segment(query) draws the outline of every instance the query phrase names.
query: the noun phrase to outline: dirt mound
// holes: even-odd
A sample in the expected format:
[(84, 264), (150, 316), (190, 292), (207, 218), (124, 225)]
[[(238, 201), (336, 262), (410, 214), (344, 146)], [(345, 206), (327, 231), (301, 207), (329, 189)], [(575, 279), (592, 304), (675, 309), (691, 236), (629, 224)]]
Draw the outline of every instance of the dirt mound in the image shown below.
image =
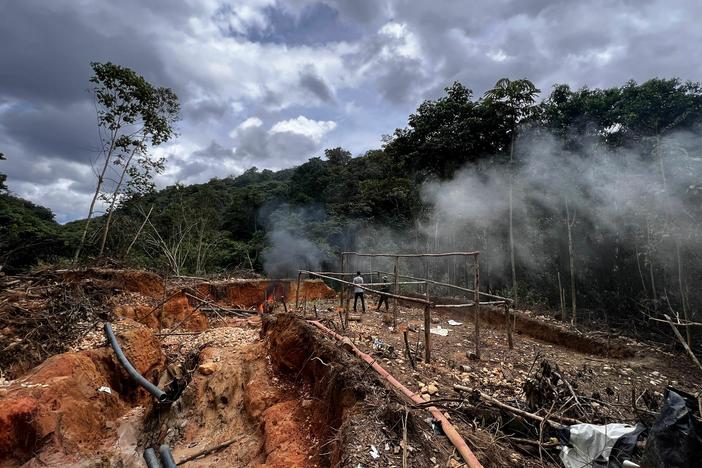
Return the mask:
[[(636, 351), (623, 342), (608, 340), (578, 332), (568, 328), (563, 324), (545, 319), (531, 317), (520, 311), (512, 311), (513, 333), (522, 334), (549, 343), (569, 348), (575, 351), (614, 358), (628, 358), (636, 355)], [(481, 306), (480, 315), (482, 323), (486, 323), (497, 329), (506, 329), (506, 320), (503, 308), (494, 306)], [(447, 304), (458, 304), (466, 301), (443, 297), (441, 298), (431, 298), (438, 303)], [(474, 313), (472, 308), (461, 309), (466, 321), (473, 321)], [(442, 316), (441, 312), (434, 312), (438, 316)], [(458, 313), (454, 315), (461, 318)], [(420, 298), (424, 296), (414, 295)], [(449, 314), (445, 311), (443, 315)]]
[(143, 295), (155, 298), (162, 298), (164, 291), (164, 281), (155, 273), (143, 270), (89, 268), (82, 270), (60, 270), (53, 272), (64, 281), (81, 283), (90, 282), (97, 288), (118, 290), (130, 292), (137, 292)]
[[(129, 410), (130, 405), (149, 405), (152, 398), (133, 383), (118, 363), (111, 348), (105, 347), (81, 352), (71, 352), (53, 356), (21, 378), (0, 389), (0, 464), (10, 466), (28, 461), (34, 456), (41, 460), (61, 458), (66, 464), (89, 455), (94, 456), (106, 439), (117, 436), (110, 423)], [(138, 371), (152, 380), (163, 368), (164, 360), (159, 344), (150, 330), (140, 325), (128, 321), (117, 327), (118, 339), (125, 353)]]
[[(297, 292), (296, 280), (274, 280), (257, 279), (251, 280), (224, 281), (203, 283), (196, 286), (196, 290), (204, 297), (225, 305), (249, 308), (256, 307), (270, 297), (278, 301), (282, 296), (287, 301), (291, 303), (295, 301)], [(300, 303), (305, 299), (309, 301), (320, 299), (326, 299), (335, 297), (336, 293), (321, 280), (303, 280), (300, 285)]]
[(188, 298), (182, 290), (173, 294), (165, 303), (152, 305), (135, 303), (120, 304), (115, 307), (114, 314), (119, 317), (128, 318), (154, 329), (160, 330), (176, 326), (183, 329), (193, 331), (205, 331), (209, 326), (207, 317), (200, 310), (194, 310), (197, 306), (196, 301)]

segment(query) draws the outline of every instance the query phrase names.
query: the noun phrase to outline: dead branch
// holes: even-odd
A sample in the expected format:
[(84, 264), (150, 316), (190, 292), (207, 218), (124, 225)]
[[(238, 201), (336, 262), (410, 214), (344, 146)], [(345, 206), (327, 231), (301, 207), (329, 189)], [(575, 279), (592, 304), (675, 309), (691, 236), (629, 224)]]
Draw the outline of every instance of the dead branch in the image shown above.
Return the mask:
[(192, 455), (186, 457), (178, 461), (177, 465), (181, 465), (198, 458), (203, 457), (215, 452), (223, 449), (242, 439), (245, 435), (239, 435), (222, 443), (216, 446), (205, 449)]
[(675, 335), (695, 364), (702, 370), (702, 365), (689, 346), (685, 340), (675, 326), (670, 317), (666, 314), (664, 314), (665, 319), (667, 320), (673, 331)]
[[(540, 423), (546, 419), (546, 418), (519, 409), (502, 402), (491, 396), (479, 391), (458, 384), (454, 384), (454, 389), (460, 392), (478, 392), (481, 398), (487, 402), (504, 410), (519, 416), (536, 421)], [(568, 417), (556, 415), (550, 415), (549, 418), (568, 425), (583, 424), (582, 422)], [(562, 427), (560, 425), (548, 420), (547, 423), (556, 428)]]

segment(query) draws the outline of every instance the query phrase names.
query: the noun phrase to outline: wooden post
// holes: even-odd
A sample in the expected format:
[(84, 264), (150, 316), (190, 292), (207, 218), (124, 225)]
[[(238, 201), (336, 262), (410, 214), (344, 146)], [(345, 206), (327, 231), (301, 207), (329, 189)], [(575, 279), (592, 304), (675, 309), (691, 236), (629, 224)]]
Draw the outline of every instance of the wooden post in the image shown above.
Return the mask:
[[(399, 257), (395, 257), (394, 274), (394, 294), (397, 295), (399, 294), (399, 287), (398, 280), (399, 282), (398, 271)], [(393, 312), (393, 329), (397, 331), (398, 304), (398, 299), (394, 297)]]
[(426, 304), (424, 312), (424, 329), (425, 341), (425, 363), (429, 364), (431, 360), (431, 335), (430, 331), (431, 321), (431, 313), (430, 304)]
[(508, 303), (504, 303), (505, 310), (506, 326), (507, 332), (508, 346), (510, 350), (513, 349), (512, 323), (510, 315), (510, 307)]
[(475, 262), (474, 267), (475, 274), (474, 281), (474, 289), (475, 315), (474, 319), (475, 331), (475, 352), (477, 359), (480, 359), (480, 293), (479, 295), (480, 283), (479, 258), (478, 254), (474, 258)]
[(557, 273), (559, 292), (560, 305), (561, 315), (561, 319), (562, 321), (566, 321), (565, 301), (564, 291), (562, 287), (560, 272), (558, 269)]
[(298, 309), (299, 307), (299, 303), (300, 285), (302, 272), (299, 272), (298, 275), (297, 281), (296, 294), (295, 309)]
[(410, 346), (408, 340), (408, 332), (405, 328), (405, 330), (403, 330), (403, 335), (406, 353), (410, 362), (412, 369), (416, 369), (416, 367), (413, 356), (412, 355)]
[[(342, 279), (344, 278), (343, 273), (345, 273), (345, 257), (344, 253), (341, 253), (340, 260), (340, 266), (342, 275)], [(346, 288), (342, 283), (340, 294), (340, 307), (344, 307), (344, 295)]]

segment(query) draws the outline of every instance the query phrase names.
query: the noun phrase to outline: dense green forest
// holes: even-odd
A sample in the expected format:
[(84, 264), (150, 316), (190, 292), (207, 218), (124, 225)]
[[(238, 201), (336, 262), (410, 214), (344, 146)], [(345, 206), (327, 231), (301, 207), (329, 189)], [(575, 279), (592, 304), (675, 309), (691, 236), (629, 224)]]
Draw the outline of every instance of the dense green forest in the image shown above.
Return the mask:
[[(342, 148), (328, 149), (298, 167), (277, 171), (250, 169), (242, 174), (201, 184), (128, 194), (115, 209), (104, 255), (135, 265), (159, 269), (174, 274), (198, 275), (247, 268), (278, 277), (293, 275), (299, 267), (337, 269), (340, 250), (412, 251), (480, 250), (484, 287), (519, 299), (522, 304), (540, 303), (558, 309), (563, 298), (568, 311), (576, 307), (588, 314), (628, 317), (665, 310), (693, 320), (702, 296), (696, 286), (702, 279), (701, 237), (702, 205), (702, 90), (699, 84), (659, 78), (606, 89), (574, 89), (557, 84), (544, 99), (528, 80), (502, 80), (483, 97), (454, 82), (439, 99), (423, 102), (409, 118), (407, 126), (385, 137), (383, 147), (355, 157)], [(53, 262), (72, 257), (85, 221), (56, 225), (49, 211), (6, 193), (0, 195), (0, 260), (5, 271), (14, 272), (41, 262)], [(429, 265), (407, 263), (403, 268), (458, 282), (467, 281), (465, 265), (448, 262)], [(81, 262), (97, 257), (104, 215), (91, 224)], [(358, 263), (364, 271), (385, 266)]]

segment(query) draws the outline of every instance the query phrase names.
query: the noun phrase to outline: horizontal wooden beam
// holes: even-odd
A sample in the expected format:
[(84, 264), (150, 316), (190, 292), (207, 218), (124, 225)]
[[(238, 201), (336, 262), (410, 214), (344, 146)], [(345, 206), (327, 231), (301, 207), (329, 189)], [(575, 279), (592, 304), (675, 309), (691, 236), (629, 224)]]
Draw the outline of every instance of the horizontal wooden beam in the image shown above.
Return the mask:
[[(466, 292), (475, 293), (475, 290), (450, 284), (422, 278), (405, 275), (398, 275), (399, 278), (403, 278), (425, 282), (436, 285), (451, 288), (462, 291)], [(514, 300), (507, 298), (483, 292), (479, 292), (479, 294), (485, 297), (494, 299), (505, 302), (512, 303)], [(380, 271), (378, 272), (385, 275), (394, 275), (390, 272), (386, 272)]]
[(362, 253), (349, 251), (351, 252), (342, 252), (341, 256), (352, 255), (366, 257), (387, 257), (394, 258), (398, 257), (403, 258), (434, 257), (461, 256), (469, 256), (474, 257), (479, 255), (479, 252), (456, 252), (434, 253), (411, 254), (389, 253)]
[(392, 293), (375, 290), (363, 285), (356, 284), (326, 275), (306, 270), (299, 270), (300, 273), (325, 279), (348, 285), (353, 287), (357, 287), (366, 291), (391, 297), (410, 302), (427, 305), (432, 305), (432, 302), (422, 299), (398, 295)]

